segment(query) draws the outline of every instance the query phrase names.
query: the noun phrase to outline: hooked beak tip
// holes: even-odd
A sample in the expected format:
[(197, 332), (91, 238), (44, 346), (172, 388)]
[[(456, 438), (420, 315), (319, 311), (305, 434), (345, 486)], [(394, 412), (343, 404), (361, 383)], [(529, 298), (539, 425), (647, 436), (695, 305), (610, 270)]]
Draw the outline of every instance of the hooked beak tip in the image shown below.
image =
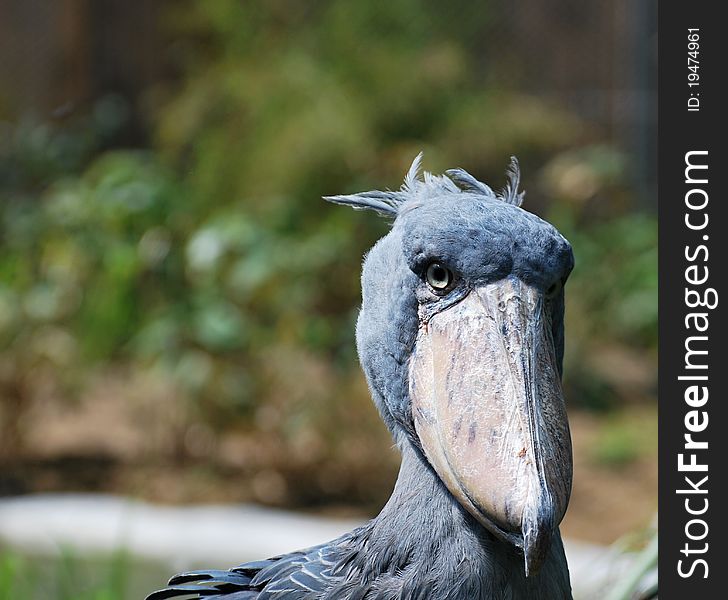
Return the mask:
[(534, 547), (526, 542), (524, 545), (524, 566), (525, 576), (528, 577), (537, 573), (544, 562), (545, 556), (544, 549), (545, 545), (541, 544), (537, 547)]
[(537, 573), (545, 561), (551, 546), (551, 541), (557, 526), (554, 521), (554, 513), (552, 504), (547, 501), (540, 505), (535, 515), (524, 515), (523, 532), (524, 567), (526, 576)]

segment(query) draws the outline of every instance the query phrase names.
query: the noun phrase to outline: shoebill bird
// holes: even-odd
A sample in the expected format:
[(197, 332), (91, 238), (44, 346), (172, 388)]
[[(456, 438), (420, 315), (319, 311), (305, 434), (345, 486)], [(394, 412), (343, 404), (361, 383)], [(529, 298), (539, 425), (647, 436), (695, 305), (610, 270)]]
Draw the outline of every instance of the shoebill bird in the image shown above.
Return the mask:
[(362, 304), (356, 327), (357, 350), (374, 401), (402, 454), (401, 468), (392, 496), (375, 519), (330, 543), (221, 571), (200, 571), (174, 576), (166, 589), (151, 594), (147, 600), (181, 597), (250, 600), (556, 600), (571, 599), (569, 572), (558, 527), (567, 507), (572, 483), (571, 443), (561, 384), (563, 349), (564, 285), (574, 263), (570, 244), (552, 225), (521, 208), (518, 163), (513, 158), (506, 187), (498, 193), (463, 170), (451, 169), (442, 176), (419, 174), (421, 156), (417, 156), (399, 191), (378, 191), (327, 197), (329, 201), (359, 209), (371, 209), (393, 220), (391, 229), (367, 254), (362, 270)]

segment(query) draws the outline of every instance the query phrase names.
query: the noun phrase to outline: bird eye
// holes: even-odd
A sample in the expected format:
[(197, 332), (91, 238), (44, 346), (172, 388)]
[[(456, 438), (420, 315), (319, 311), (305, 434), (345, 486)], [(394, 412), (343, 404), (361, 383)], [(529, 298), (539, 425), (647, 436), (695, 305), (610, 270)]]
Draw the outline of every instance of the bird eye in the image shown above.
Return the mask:
[(560, 290), (562, 286), (562, 282), (554, 282), (546, 291), (546, 297), (549, 299), (553, 299), (557, 295)]
[(426, 273), (426, 280), (430, 287), (437, 291), (443, 291), (449, 287), (453, 280), (453, 275), (451, 271), (436, 261), (428, 266)]

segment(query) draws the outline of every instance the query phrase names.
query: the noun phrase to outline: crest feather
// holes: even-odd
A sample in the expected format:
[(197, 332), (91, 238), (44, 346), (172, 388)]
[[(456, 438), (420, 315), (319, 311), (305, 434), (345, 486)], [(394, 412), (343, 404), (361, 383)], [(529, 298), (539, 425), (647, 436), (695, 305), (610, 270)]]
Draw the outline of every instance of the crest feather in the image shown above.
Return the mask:
[(520, 167), (518, 161), (515, 156), (511, 156), (510, 163), (507, 172), (508, 182), (501, 192), (500, 196), (503, 201), (516, 206), (521, 206), (526, 192), (519, 192), (518, 189), (520, 185)]
[(371, 191), (348, 195), (323, 196), (323, 199), (332, 203), (349, 206), (357, 210), (373, 210), (383, 216), (389, 216), (396, 217), (399, 205), (404, 201), (404, 194), (400, 192), (384, 191)]
[(358, 210), (372, 210), (384, 216), (396, 218), (402, 211), (404, 205), (413, 200), (426, 200), (435, 199), (447, 194), (467, 192), (483, 195), (492, 198), (496, 198), (513, 205), (520, 206), (525, 193), (518, 191), (520, 183), (520, 171), (517, 159), (512, 157), (507, 173), (508, 183), (497, 196), (488, 185), (479, 181), (465, 170), (459, 168), (447, 170), (444, 175), (434, 175), (428, 172), (421, 172), (423, 153), (419, 152), (411, 164), (399, 191), (371, 191), (348, 195), (323, 196), (325, 200), (337, 204), (346, 205)]
[(495, 195), (490, 187), (484, 183), (479, 181), (464, 169), (457, 168), (447, 170), (445, 173), (461, 190), (470, 192), (481, 193), (490, 196), (495, 196)]
[(420, 151), (413, 161), (406, 175), (401, 190), (408, 192), (414, 192), (416, 187), (421, 167), (423, 156), (423, 152)]

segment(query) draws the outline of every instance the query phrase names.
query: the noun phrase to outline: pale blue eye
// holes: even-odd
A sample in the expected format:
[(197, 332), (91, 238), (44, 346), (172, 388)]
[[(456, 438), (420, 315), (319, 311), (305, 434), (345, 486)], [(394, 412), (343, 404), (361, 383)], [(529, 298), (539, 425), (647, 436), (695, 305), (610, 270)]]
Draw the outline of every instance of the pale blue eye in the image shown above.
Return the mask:
[(433, 262), (427, 267), (426, 276), (427, 282), (434, 290), (441, 291), (447, 288), (452, 282), (453, 276), (451, 271), (439, 263)]

